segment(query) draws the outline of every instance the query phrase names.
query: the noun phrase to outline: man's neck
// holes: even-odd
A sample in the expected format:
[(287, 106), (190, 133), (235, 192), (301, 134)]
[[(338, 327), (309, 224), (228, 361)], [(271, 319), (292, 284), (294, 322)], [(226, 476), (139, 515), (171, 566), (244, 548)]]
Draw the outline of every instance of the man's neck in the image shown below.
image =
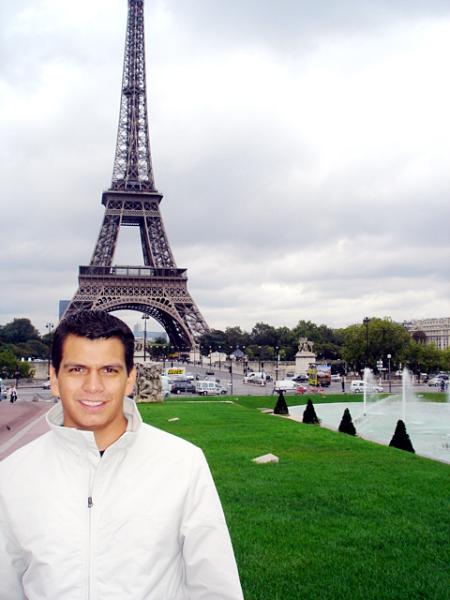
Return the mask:
[(114, 424), (114, 427), (105, 431), (96, 431), (94, 432), (96, 444), (99, 451), (104, 451), (115, 442), (124, 434), (127, 429), (128, 422), (124, 415), (123, 418), (119, 423)]

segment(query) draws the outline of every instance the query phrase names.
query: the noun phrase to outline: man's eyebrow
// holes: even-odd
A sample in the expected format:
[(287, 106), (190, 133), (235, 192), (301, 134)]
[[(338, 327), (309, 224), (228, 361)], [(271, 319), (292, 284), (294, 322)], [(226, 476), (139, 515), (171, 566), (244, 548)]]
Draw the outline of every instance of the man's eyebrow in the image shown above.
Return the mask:
[[(102, 369), (107, 368), (112, 368), (121, 369), (125, 368), (125, 364), (118, 362), (120, 363), (107, 363), (99, 366), (98, 368)], [(68, 363), (63, 363), (63, 368), (71, 368), (75, 367), (82, 368), (89, 368), (88, 366), (82, 363), (72, 362), (66, 362)]]

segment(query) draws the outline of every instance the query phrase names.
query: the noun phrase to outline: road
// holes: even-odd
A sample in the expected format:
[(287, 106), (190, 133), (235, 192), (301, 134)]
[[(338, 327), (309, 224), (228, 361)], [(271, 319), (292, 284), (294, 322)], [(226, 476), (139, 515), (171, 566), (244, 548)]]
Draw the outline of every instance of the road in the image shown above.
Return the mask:
[[(194, 375), (198, 375), (202, 378), (217, 380), (225, 387), (234, 395), (269, 395), (273, 393), (274, 385), (274, 381), (270, 381), (265, 386), (249, 383), (247, 384), (243, 383), (243, 373), (233, 372), (233, 384), (231, 392), (231, 377), (228, 369), (223, 366), (219, 369), (217, 365), (210, 368), (208, 366), (188, 365), (173, 363), (173, 367), (186, 367), (186, 373)], [(329, 388), (325, 388), (324, 393), (329, 394), (342, 393), (341, 382), (332, 382)], [(391, 384), (392, 393), (399, 393), (401, 390), (401, 381), (396, 381)], [(434, 388), (429, 388), (425, 385), (421, 385), (414, 388), (415, 392), (426, 391), (438, 391)], [(346, 392), (349, 392), (350, 383), (352, 378), (348, 378), (346, 384)], [(384, 383), (385, 392), (389, 391), (388, 384)], [(172, 365), (166, 362), (166, 369)], [(214, 375), (206, 375), (211, 370)], [(307, 384), (300, 384), (306, 386)]]
[(39, 435), (47, 431), (47, 426), (45, 422), (45, 414), (50, 409), (54, 402), (49, 391), (40, 389), (42, 387), (34, 386), (35, 387), (18, 388), (18, 399), (13, 405), (7, 400), (0, 401), (0, 461), (13, 451), (27, 443)]

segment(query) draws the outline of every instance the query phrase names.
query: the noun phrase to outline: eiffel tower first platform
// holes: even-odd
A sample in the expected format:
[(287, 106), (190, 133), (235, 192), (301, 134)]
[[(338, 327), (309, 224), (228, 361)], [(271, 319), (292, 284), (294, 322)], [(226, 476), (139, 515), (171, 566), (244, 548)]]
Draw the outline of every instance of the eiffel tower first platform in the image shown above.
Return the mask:
[[(146, 89), (144, 29), (144, 0), (128, 0), (128, 14), (118, 132), (111, 188), (103, 193), (102, 203), (105, 207), (105, 214), (96, 245), (89, 266), (79, 266), (79, 287), (64, 315), (83, 309), (102, 309), (107, 311), (132, 310), (151, 316), (160, 323), (167, 333), (172, 344), (181, 349), (188, 349), (196, 346), (201, 335), (208, 331), (208, 326), (188, 291), (186, 269), (177, 268), (167, 237), (160, 212), (160, 204), (163, 196), (155, 188), (149, 141)], [(122, 226), (139, 227), (144, 266), (113, 266), (113, 259), (119, 231)]]

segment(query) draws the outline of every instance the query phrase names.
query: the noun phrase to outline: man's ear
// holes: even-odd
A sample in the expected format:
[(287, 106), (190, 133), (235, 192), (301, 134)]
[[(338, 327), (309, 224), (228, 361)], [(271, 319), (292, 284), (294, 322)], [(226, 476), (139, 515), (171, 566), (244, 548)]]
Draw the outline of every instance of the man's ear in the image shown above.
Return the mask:
[(52, 393), (54, 397), (59, 397), (59, 389), (56, 371), (55, 370), (53, 366), (50, 366), (50, 382), (51, 386), (50, 388)]
[(125, 395), (128, 396), (132, 394), (136, 380), (136, 367), (133, 367), (128, 376)]

